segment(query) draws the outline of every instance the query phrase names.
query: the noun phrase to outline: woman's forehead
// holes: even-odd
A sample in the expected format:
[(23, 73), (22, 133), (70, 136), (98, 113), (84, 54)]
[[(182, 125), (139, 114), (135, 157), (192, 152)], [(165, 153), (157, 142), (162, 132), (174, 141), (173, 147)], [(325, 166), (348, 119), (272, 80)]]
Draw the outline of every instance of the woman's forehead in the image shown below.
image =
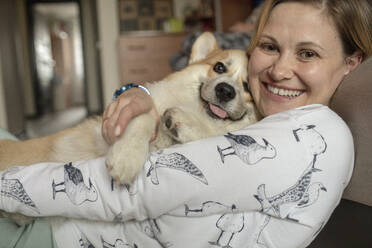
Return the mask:
[[(287, 25), (291, 24), (295, 26), (302, 25), (316, 26), (317, 25), (322, 24), (334, 27), (331, 18), (328, 17), (327, 13), (324, 8), (320, 8), (314, 5), (296, 2), (287, 2), (276, 5), (273, 9), (270, 14), (268, 19), (267, 24), (274, 22), (280, 25), (281, 22), (286, 22)], [(290, 23), (287, 21), (290, 20)]]
[(268, 36), (279, 41), (284, 38), (287, 40), (289, 39), (295, 42), (302, 43), (315, 43), (320, 45), (324, 43), (332, 43), (336, 42), (341, 44), (341, 40), (339, 39), (336, 27), (331, 18), (328, 17), (325, 11), (312, 5), (292, 2), (280, 3), (271, 11), (270, 15), (261, 35), (263, 37)]

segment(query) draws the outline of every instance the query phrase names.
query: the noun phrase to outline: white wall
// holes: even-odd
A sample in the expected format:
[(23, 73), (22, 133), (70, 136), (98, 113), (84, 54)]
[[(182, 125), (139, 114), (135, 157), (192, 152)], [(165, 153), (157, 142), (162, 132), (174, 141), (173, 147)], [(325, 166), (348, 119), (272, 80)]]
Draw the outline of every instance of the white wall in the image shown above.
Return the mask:
[(3, 84), (2, 65), (1, 62), (1, 53), (0, 55), (0, 128), (7, 129), (7, 115), (5, 105), (4, 87)]
[(102, 80), (103, 98), (103, 102), (104, 108), (112, 101), (112, 97), (113, 93), (120, 85), (119, 62), (119, 58), (118, 54), (119, 48), (119, 31), (118, 0), (97, 0), (97, 9), (98, 25), (99, 41), (100, 57)]

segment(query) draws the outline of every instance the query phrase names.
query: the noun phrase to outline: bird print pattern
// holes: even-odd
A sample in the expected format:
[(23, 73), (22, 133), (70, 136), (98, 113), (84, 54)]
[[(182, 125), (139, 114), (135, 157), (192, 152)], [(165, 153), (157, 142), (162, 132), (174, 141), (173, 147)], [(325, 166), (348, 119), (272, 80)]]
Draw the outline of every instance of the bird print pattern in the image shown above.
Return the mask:
[(148, 220), (141, 221), (140, 224), (142, 232), (146, 234), (149, 237), (153, 239), (156, 239), (162, 246), (163, 247), (167, 248), (172, 246), (174, 245), (170, 242), (166, 241), (161, 241), (158, 239), (157, 238), (157, 236), (161, 234), (161, 231), (156, 219), (146, 219)]
[(231, 243), (235, 235), (236, 235), (241, 232), (244, 228), (244, 213), (226, 213), (222, 215), (221, 215), (219, 219), (217, 220), (216, 225), (217, 228), (220, 229), (220, 233), (216, 241), (209, 241), (209, 244), (220, 247), (227, 248), (232, 248)]
[(144, 233), (151, 238), (155, 238), (160, 232), (160, 229), (155, 219), (148, 219), (141, 222), (140, 223), (141, 228)]
[(208, 185), (207, 179), (206, 179), (201, 170), (186, 157), (180, 153), (176, 153), (164, 154), (161, 151), (156, 153), (156, 160), (157, 161), (153, 162), (155, 155), (150, 155), (150, 160), (151, 165), (147, 172), (147, 177), (151, 177), (152, 184), (158, 185), (159, 181), (157, 173), (157, 169), (162, 167), (166, 168), (179, 170), (195, 178), (204, 184)]
[(207, 201), (202, 203), (201, 207), (192, 209), (187, 205), (189, 204), (185, 204), (185, 216), (196, 216), (207, 215), (211, 215), (227, 211), (231, 212), (236, 209), (235, 203), (230, 206), (231, 205), (226, 205), (219, 202), (213, 201)]
[[(276, 155), (276, 148), (267, 141), (266, 139), (262, 138), (264, 145), (259, 144), (257, 141), (250, 136), (246, 135), (237, 135), (230, 133), (223, 136), (230, 142), (230, 146), (223, 149), (217, 146), (218, 153), (219, 152), (222, 163), (224, 163), (225, 157), (231, 155), (235, 155), (239, 157), (243, 162), (249, 165), (252, 165), (257, 163), (263, 159), (273, 159)], [(223, 153), (227, 150), (230, 150), (234, 150), (229, 153)]]
[(101, 237), (101, 241), (102, 245), (103, 248), (138, 248), (138, 247), (135, 243), (132, 245), (125, 242), (122, 239), (118, 238), (112, 243), (110, 243), (103, 239), (102, 235)]
[(27, 193), (25, 189), (19, 179), (7, 179), (6, 176), (8, 174), (15, 170), (19, 170), (19, 167), (14, 167), (3, 173), (1, 177), (1, 192), (0, 190), (1, 196), (2, 196), (13, 199), (25, 205), (30, 209), (38, 213), (39, 213), (39, 211), (35, 203), (34, 202)]
[[(298, 222), (299, 220), (290, 217), (290, 212), (283, 213), (281, 210), (282, 207), (286, 207), (290, 210), (292, 208), (305, 208), (317, 202), (321, 191), (327, 192), (326, 187), (320, 182), (312, 182), (313, 173), (323, 171), (315, 167), (318, 156), (326, 151), (327, 147), (327, 143), (321, 134), (315, 129), (316, 125), (304, 125), (299, 128), (292, 131), (297, 142), (300, 142), (307, 147), (307, 150), (313, 158), (308, 167), (303, 173), (295, 184), (278, 194), (269, 197), (266, 194), (265, 188), (266, 184), (259, 185), (257, 189), (257, 194), (253, 196), (257, 199), (261, 206), (261, 212), (283, 218)], [(258, 241), (263, 230), (269, 223), (270, 218), (268, 218), (263, 227), (257, 240), (257, 244), (261, 247), (266, 247), (263, 243)]]
[(202, 202), (202, 206), (198, 208), (191, 208), (185, 203), (185, 216), (192, 216), (211, 215), (222, 212), (224, 213), (220, 216), (216, 222), (216, 227), (221, 231), (216, 239), (216, 240), (207, 242), (209, 245), (227, 248), (232, 248), (231, 243), (234, 237), (244, 229), (244, 213), (236, 213), (237, 208), (235, 204), (232, 204), (231, 206), (223, 204), (219, 202), (213, 201), (207, 201), (203, 203)]
[(306, 191), (305, 191), (301, 201), (298, 202), (297, 207), (299, 208), (303, 208), (311, 205), (314, 203), (315, 203), (319, 196), (321, 190), (322, 191), (328, 192), (325, 186), (321, 183), (320, 182), (316, 182), (311, 184), (310, 185)]
[[(257, 194), (253, 196), (258, 200), (261, 205), (261, 211), (265, 213), (270, 213), (276, 216), (283, 218), (289, 218), (289, 216), (281, 216), (280, 208), (286, 204), (291, 204), (297, 206), (304, 207), (304, 205), (308, 206), (310, 202), (309, 201), (311, 196), (309, 196), (310, 192), (309, 191), (310, 185), (314, 185), (318, 190), (322, 190), (326, 191), (325, 187), (320, 183), (310, 184), (313, 172), (321, 171), (318, 169), (313, 167), (313, 163), (309, 167), (295, 184), (282, 192), (276, 195), (269, 197), (266, 195), (265, 188), (265, 184), (258, 185)], [(317, 200), (314, 198), (311, 202), (312, 204)], [(317, 193), (317, 198), (319, 195)]]
[(300, 128), (293, 130), (293, 134), (297, 142), (300, 142), (306, 145), (310, 153), (310, 154), (314, 156), (314, 159), (321, 154), (325, 152), (327, 148), (327, 144), (325, 141), (323, 136), (315, 129), (316, 125), (302, 125)]
[(84, 234), (81, 234), (81, 238), (79, 239), (79, 243), (82, 248), (95, 248), (87, 238)]
[(262, 235), (263, 231), (268, 224), (271, 218), (271, 216), (270, 215), (266, 215), (264, 219), (262, 224), (259, 226), (256, 241), (256, 247), (254, 248), (265, 248), (267, 247), (262, 239)]
[(64, 181), (60, 183), (55, 183), (53, 179), (52, 185), (53, 195), (53, 200), (55, 200), (56, 194), (59, 192), (63, 192), (67, 195), (71, 202), (75, 205), (80, 205), (86, 201), (94, 202), (98, 199), (98, 194), (95, 187), (92, 183), (89, 177), (89, 186), (85, 186), (83, 175), (81, 171), (77, 168), (73, 166), (71, 162), (64, 165)]

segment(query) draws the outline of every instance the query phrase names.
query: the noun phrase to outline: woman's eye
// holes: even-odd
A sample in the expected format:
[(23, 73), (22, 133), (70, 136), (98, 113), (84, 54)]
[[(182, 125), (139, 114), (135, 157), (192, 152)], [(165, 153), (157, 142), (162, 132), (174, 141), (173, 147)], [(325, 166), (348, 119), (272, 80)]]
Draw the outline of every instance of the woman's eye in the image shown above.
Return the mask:
[(299, 56), (303, 59), (310, 59), (318, 56), (319, 55), (315, 52), (310, 50), (303, 50), (305, 51), (301, 51), (299, 54)]
[(276, 46), (274, 44), (268, 43), (261, 43), (260, 46), (263, 50), (270, 52), (276, 51), (278, 50)]

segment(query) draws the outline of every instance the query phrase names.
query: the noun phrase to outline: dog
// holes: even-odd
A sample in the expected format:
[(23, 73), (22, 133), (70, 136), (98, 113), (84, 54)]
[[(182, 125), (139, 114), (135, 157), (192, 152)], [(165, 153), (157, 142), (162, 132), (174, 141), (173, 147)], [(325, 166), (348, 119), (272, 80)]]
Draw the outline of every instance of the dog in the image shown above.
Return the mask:
[(159, 82), (147, 83), (143, 84), (150, 92), (157, 110), (161, 118), (156, 139), (152, 143), (148, 143), (154, 133), (156, 124), (154, 118), (148, 113), (140, 115), (131, 121), (122, 135), (112, 146), (108, 146), (101, 135), (101, 129), (102, 117), (91, 118), (76, 126), (49, 136), (23, 141), (0, 140), (0, 170), (4, 170), (14, 165), (27, 165), (42, 162), (67, 162), (94, 158), (107, 155), (106, 161), (110, 174), (118, 183), (125, 184), (132, 182), (141, 169), (149, 153), (179, 143), (183, 143), (207, 137), (221, 135), (244, 127), (257, 121), (259, 117), (250, 94), (247, 79), (247, 71), (248, 57), (244, 50), (221, 50), (213, 34), (209, 32), (205, 32), (198, 37), (193, 45), (188, 66), (180, 71), (174, 72)]

